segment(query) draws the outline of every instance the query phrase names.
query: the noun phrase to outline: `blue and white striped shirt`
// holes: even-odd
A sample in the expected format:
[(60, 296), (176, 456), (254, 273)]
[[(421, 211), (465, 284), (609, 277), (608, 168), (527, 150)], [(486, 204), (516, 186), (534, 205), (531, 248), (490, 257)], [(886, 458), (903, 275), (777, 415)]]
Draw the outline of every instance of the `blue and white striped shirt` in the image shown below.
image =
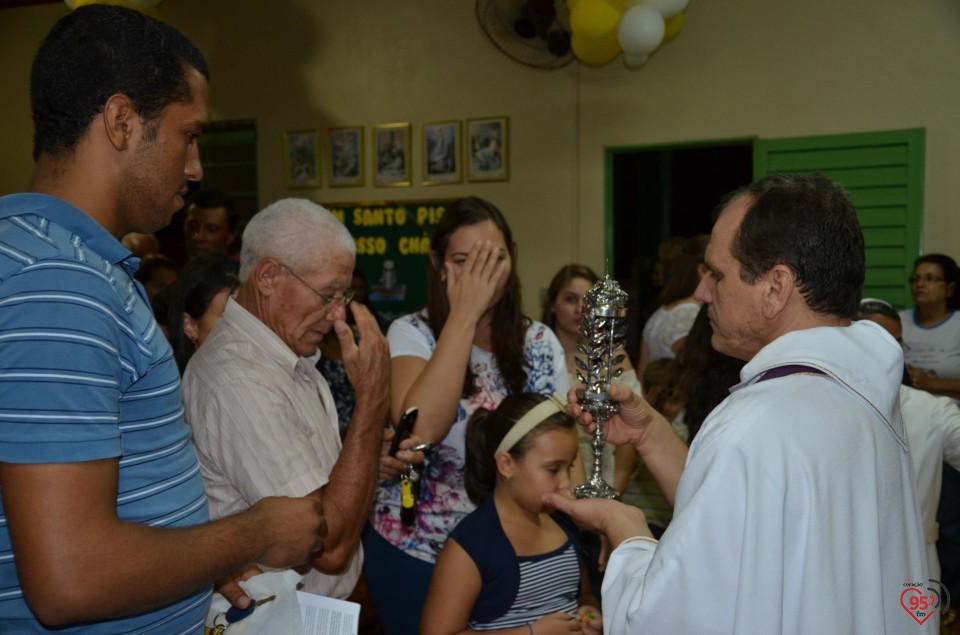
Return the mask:
[(491, 496), (455, 527), (450, 537), (458, 543), (475, 563), (481, 575), (482, 585), (467, 624), (469, 631), (503, 630), (529, 624), (546, 615), (563, 612), (573, 615), (577, 612), (581, 587), (581, 565), (579, 557), (579, 538), (570, 518), (558, 512), (551, 516), (567, 534), (568, 540), (556, 550), (534, 556), (518, 556), (503, 529), (492, 496)]
[[(169, 346), (156, 323), (142, 289), (131, 277), (139, 263), (118, 241), (87, 215), (56, 197), (38, 194), (20, 194), (0, 198), (0, 461), (10, 463), (66, 463), (119, 457), (117, 513), (122, 520), (158, 527), (184, 527), (208, 522), (207, 504), (195, 452), (184, 419), (178, 371)], [(212, 591), (204, 590), (162, 609), (119, 620), (64, 629), (57, 633), (200, 633)], [(4, 510), (0, 501), (0, 632), (45, 633), (22, 597)]]

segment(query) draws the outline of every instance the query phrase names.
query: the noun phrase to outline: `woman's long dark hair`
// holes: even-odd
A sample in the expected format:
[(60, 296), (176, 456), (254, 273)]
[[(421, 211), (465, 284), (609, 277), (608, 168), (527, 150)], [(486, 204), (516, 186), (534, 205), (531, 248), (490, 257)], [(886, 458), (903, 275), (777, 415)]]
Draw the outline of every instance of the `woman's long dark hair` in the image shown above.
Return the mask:
[[(498, 474), (495, 455), (498, 446), (516, 422), (535, 407), (549, 398), (538, 393), (520, 393), (507, 396), (495, 410), (477, 409), (469, 419), (466, 430), (465, 488), (471, 501), (478, 506), (494, 492)], [(523, 437), (508, 452), (516, 460), (521, 460), (536, 437), (553, 429), (574, 429), (575, 421), (564, 412), (557, 412), (547, 417)]]
[(712, 332), (707, 312), (709, 307), (704, 303), (688, 335), (683, 350), (679, 357), (682, 368), (679, 387), (686, 400), (684, 420), (689, 429), (688, 444), (695, 437), (707, 415), (729, 395), (729, 389), (740, 382), (740, 371), (746, 362), (718, 352), (711, 346)]
[[(525, 333), (531, 321), (521, 313), (520, 281), (516, 272), (515, 254), (516, 250), (511, 231), (500, 211), (491, 203), (475, 196), (456, 201), (448, 207), (436, 227), (431, 244), (432, 266), (428, 267), (427, 280), (427, 299), (428, 321), (435, 338), (438, 338), (449, 315), (450, 307), (446, 292), (446, 283), (441, 280), (444, 260), (451, 235), (459, 228), (490, 221), (502, 232), (507, 249), (511, 252), (511, 267), (502, 299), (494, 306), (492, 341), (493, 356), (505, 385), (510, 393), (522, 392), (527, 379), (527, 372), (524, 353)], [(474, 375), (468, 363), (461, 395), (465, 398), (475, 393), (476, 389)]]
[(195, 320), (199, 321), (209, 308), (215, 296), (225, 289), (232, 291), (238, 286), (239, 262), (221, 254), (207, 254), (191, 261), (180, 272), (167, 313), (166, 325), (168, 330), (168, 337), (181, 375), (196, 348), (195, 344), (187, 338), (183, 330), (183, 317), (186, 313)]

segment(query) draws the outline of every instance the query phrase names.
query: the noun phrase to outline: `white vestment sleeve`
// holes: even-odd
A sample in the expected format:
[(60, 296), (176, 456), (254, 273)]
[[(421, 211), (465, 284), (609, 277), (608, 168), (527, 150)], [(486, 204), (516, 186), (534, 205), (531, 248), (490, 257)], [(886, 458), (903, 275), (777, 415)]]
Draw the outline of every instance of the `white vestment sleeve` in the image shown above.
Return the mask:
[(601, 592), (603, 599), (603, 620), (605, 633), (629, 633), (627, 625), (628, 616), (637, 611), (644, 589), (645, 577), (657, 545), (652, 539), (635, 538), (622, 542), (610, 555), (604, 576)]

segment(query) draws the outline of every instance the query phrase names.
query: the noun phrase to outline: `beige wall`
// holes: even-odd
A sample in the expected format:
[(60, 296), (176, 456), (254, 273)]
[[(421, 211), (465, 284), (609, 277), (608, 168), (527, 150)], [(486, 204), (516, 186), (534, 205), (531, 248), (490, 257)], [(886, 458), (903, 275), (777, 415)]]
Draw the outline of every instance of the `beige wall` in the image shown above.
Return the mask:
[[(521, 249), (520, 267), (529, 311), (534, 314), (537, 292), (560, 265), (575, 260), (603, 268), (604, 147), (745, 137), (769, 138), (923, 127), (927, 129), (924, 250), (960, 254), (955, 244), (960, 236), (960, 115), (960, 4), (953, 0), (803, 0), (691, 0), (683, 33), (640, 70), (627, 70), (619, 61), (599, 69), (574, 64), (558, 71), (536, 71), (511, 62), (488, 43), (475, 21), (470, 0), (323, 0), (227, 1), (166, 0), (159, 6), (166, 19), (193, 39), (208, 57), (213, 77), (212, 114), (214, 119), (257, 118), (261, 205), (287, 195), (306, 195), (321, 201), (402, 200), (475, 194), (493, 200), (508, 216)], [(414, 123), (415, 184), (421, 176), (419, 125), (432, 120), (508, 115), (511, 123), (511, 177), (509, 182), (404, 188), (372, 188), (368, 168), (367, 187), (286, 191), (283, 182), (282, 137), (286, 130), (365, 125), (369, 150), (370, 125), (403, 121)], [(30, 176), (30, 127), (27, 82), (30, 58), (45, 31), (67, 8), (58, 5), (0, 10), (0, 84), (5, 88), (0, 119), (0, 194), (21, 190)]]

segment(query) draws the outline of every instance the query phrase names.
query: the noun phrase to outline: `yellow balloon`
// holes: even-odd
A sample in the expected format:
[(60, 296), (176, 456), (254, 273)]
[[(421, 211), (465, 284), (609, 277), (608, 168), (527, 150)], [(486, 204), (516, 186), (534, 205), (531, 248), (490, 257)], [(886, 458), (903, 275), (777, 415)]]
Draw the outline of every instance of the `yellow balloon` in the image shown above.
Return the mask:
[(579, 4), (580, 0), (567, 0), (567, 4), (569, 11), (573, 11), (575, 7)]
[(684, 13), (681, 12), (670, 18), (665, 19), (665, 31), (663, 41), (661, 45), (668, 43), (677, 37), (684, 24)]
[(625, 9), (625, 0), (604, 0), (604, 2), (620, 13), (622, 14)]
[(571, 32), (589, 39), (598, 39), (616, 31), (622, 12), (615, 9), (603, 0), (579, 0), (575, 7), (571, 12), (570, 19)]
[(162, 19), (158, 10), (153, 6), (146, 6), (146, 4), (138, 4), (137, 2), (128, 0), (74, 0), (74, 9), (84, 6), (96, 4), (100, 4), (118, 6), (136, 10), (145, 14), (158, 20)]
[(620, 54), (621, 50), (615, 30), (610, 35), (602, 38), (586, 38), (574, 32), (572, 36), (571, 44), (574, 54), (581, 63), (592, 66), (603, 66), (610, 63)]

